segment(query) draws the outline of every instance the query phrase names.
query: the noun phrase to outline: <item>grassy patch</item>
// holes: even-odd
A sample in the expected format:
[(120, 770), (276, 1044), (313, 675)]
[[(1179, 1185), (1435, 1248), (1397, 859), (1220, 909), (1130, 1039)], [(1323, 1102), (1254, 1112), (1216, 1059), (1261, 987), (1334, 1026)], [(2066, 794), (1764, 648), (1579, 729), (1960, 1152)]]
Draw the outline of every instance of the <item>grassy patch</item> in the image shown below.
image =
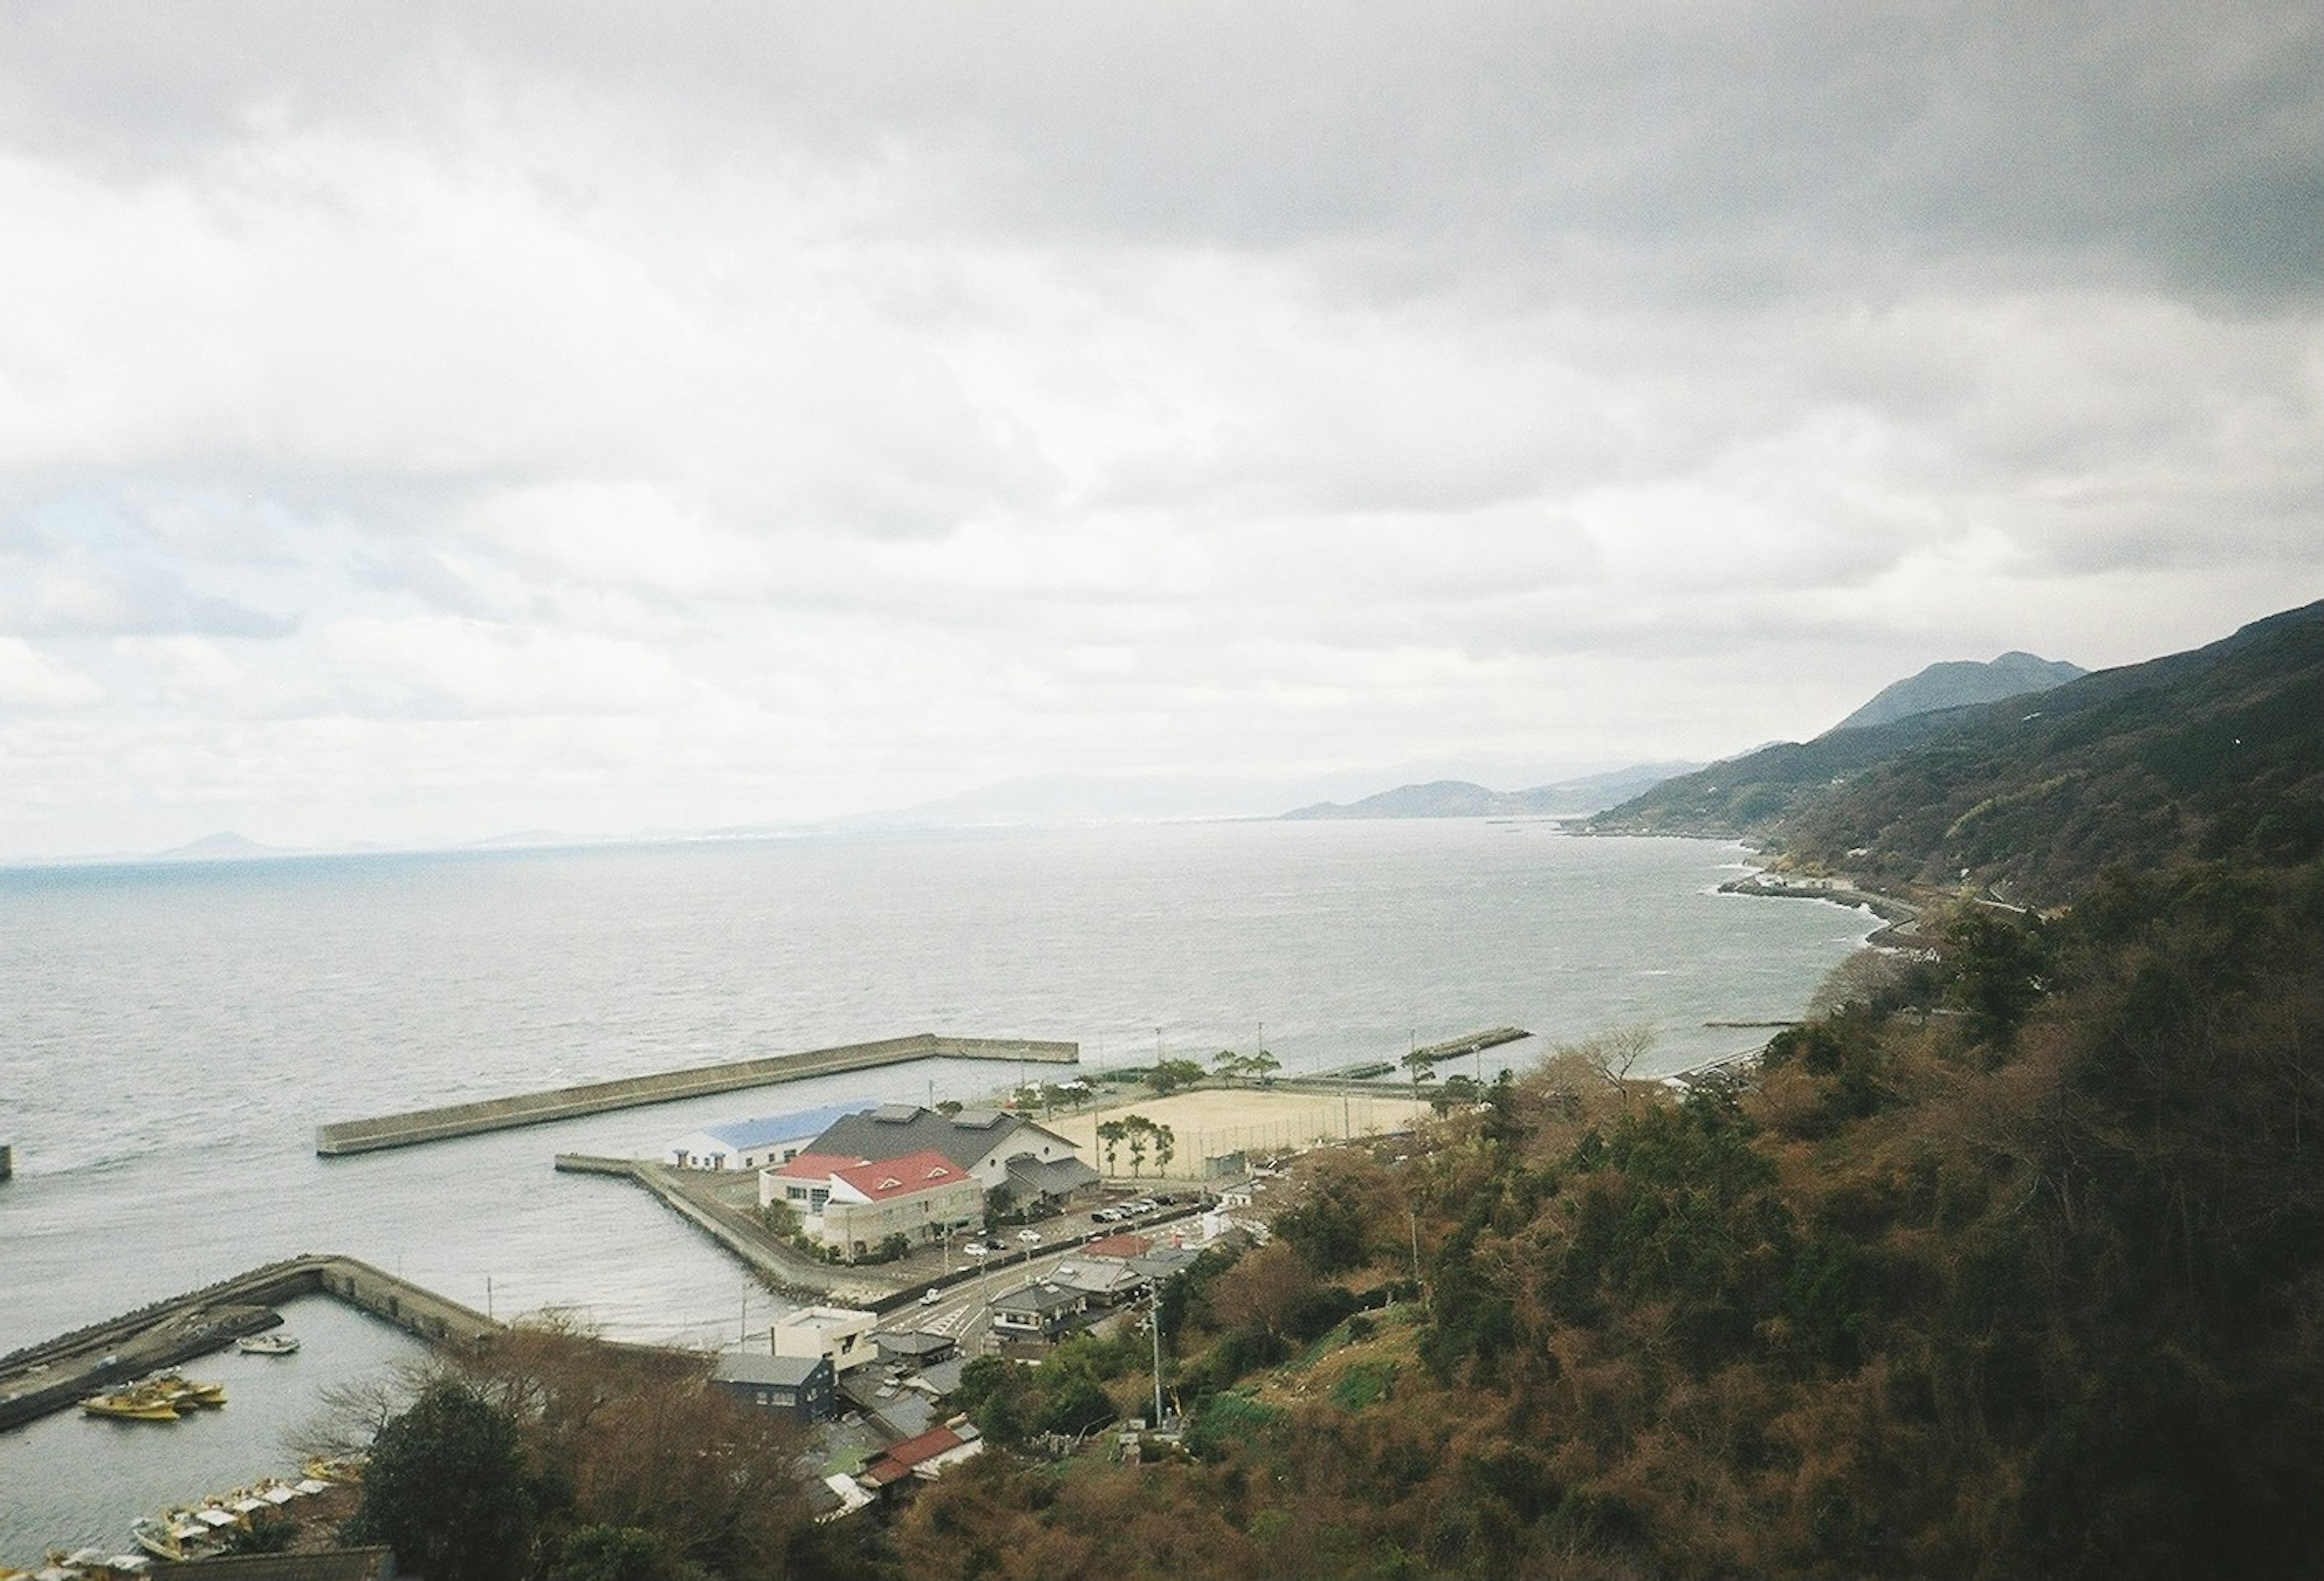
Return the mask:
[(1280, 1409), (1265, 1403), (1245, 1391), (1234, 1390), (1208, 1396), (1199, 1404), (1188, 1437), (1188, 1448), (1200, 1455), (1231, 1441), (1250, 1441), (1281, 1413)]
[(1359, 1411), (1379, 1401), (1388, 1393), (1397, 1374), (1397, 1365), (1392, 1362), (1358, 1363), (1348, 1368), (1332, 1386), (1328, 1397), (1333, 1405), (1349, 1411)]

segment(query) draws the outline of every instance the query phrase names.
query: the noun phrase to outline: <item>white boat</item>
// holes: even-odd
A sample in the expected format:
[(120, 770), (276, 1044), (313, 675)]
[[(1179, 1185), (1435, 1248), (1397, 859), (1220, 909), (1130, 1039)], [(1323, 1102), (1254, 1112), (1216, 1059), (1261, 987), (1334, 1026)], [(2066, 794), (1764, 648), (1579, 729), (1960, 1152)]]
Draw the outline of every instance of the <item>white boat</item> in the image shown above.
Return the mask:
[(300, 1343), (297, 1337), (279, 1332), (244, 1336), (236, 1341), (236, 1350), (245, 1354), (273, 1356), (287, 1356), (299, 1350)]

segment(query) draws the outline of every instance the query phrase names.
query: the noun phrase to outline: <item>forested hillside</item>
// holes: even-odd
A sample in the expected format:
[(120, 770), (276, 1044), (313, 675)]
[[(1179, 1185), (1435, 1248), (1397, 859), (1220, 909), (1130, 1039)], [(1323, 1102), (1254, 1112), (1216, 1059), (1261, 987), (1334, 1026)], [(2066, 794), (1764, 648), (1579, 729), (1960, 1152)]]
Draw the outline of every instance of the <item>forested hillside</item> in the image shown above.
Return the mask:
[[(1186, 1452), (1136, 1467), (1093, 1457), (983, 1457), (922, 1494), (889, 1535), (896, 1576), (2281, 1576), (2324, 1572), (2324, 873), (2316, 863), (2260, 874), (2211, 860), (2099, 885), (2065, 921), (2036, 930), (1982, 911), (1953, 918), (1941, 961), (1861, 961), (1835, 979), (1823, 1017), (1776, 1038), (1756, 1080), (1675, 1098), (1609, 1080), (1609, 1061), (1579, 1050), (1454, 1113), (1406, 1160), (1389, 1148), (1318, 1158), (1265, 1249), (1207, 1260), (1165, 1315), (1193, 1428)], [(1148, 1385), (1141, 1347), (1089, 1344), (1030, 1374), (987, 1363), (982, 1411), (1005, 1436), (1137, 1405)]]
[[(1843, 866), (1929, 891), (1969, 877), (2049, 904), (2048, 918), (1959, 898), (1924, 917), (1925, 951), (1855, 957), (1748, 1073), (1679, 1096), (1624, 1081), (1625, 1040), (1568, 1051), (1409, 1142), (1311, 1159), (1264, 1248), (1206, 1260), (1165, 1310), (1177, 1388), (1194, 1424), (1184, 1452), (1134, 1468), (1092, 1457), (983, 1460), (926, 1493), (887, 1536), (898, 1576), (2275, 1576), (2324, 1574), (2324, 606), (2310, 606), (2192, 654), (2083, 678), (2037, 700), (1867, 729), (1725, 764), (1629, 805), (1740, 823), (1764, 794), (1763, 831), (1797, 863)], [(1009, 1433), (1137, 1405), (1148, 1383), (1139, 1350), (1088, 1344), (1031, 1375), (988, 1368), (981, 1406)]]

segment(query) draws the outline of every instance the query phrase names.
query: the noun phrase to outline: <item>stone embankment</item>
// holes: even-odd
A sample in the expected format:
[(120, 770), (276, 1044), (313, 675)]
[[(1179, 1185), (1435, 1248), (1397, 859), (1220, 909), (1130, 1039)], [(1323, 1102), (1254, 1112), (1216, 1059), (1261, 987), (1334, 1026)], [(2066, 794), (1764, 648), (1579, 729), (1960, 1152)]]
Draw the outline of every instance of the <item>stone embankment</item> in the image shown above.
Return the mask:
[(309, 1255), (268, 1264), (0, 1357), (0, 1430), (63, 1410), (123, 1382), (225, 1349), (238, 1338), (280, 1324), (277, 1304), (301, 1295), (323, 1292), (374, 1314), (434, 1345), (475, 1345), (500, 1331), (502, 1326), (480, 1313), (356, 1259), (329, 1255)]
[(973, 1038), (922, 1034), (879, 1041), (661, 1072), (323, 1125), (317, 1132), (316, 1152), (326, 1156), (360, 1154), (879, 1066), (940, 1057), (1051, 1063), (1077, 1063), (1080, 1046), (1072, 1042)]

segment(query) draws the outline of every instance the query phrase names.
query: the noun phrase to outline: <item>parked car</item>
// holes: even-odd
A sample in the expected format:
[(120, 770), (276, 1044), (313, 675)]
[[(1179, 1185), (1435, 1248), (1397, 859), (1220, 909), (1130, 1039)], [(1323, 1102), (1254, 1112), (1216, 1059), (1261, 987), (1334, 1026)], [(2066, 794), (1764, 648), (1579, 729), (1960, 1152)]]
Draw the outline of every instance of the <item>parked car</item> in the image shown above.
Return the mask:
[(971, 1242), (964, 1247), (964, 1255), (980, 1258), (991, 1255), (1000, 1249), (997, 1245), (980, 1242)]
[(1028, 1227), (1017, 1232), (1016, 1237), (1019, 1242), (1028, 1245), (1039, 1245), (1043, 1238), (1040, 1233)]

